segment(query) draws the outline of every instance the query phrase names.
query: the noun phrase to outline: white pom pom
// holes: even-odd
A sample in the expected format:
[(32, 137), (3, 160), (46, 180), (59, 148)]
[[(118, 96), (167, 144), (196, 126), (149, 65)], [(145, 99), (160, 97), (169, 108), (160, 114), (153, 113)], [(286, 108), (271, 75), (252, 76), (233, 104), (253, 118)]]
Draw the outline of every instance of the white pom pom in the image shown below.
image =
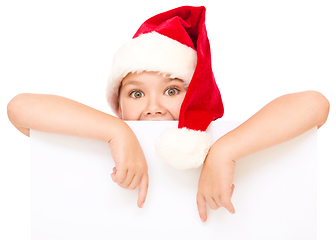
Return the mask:
[(202, 165), (212, 144), (210, 134), (200, 131), (190, 130), (186, 128), (180, 129), (168, 129), (162, 132), (156, 141), (155, 144), (157, 156), (169, 164), (173, 166), (178, 169), (183, 169), (196, 168)]

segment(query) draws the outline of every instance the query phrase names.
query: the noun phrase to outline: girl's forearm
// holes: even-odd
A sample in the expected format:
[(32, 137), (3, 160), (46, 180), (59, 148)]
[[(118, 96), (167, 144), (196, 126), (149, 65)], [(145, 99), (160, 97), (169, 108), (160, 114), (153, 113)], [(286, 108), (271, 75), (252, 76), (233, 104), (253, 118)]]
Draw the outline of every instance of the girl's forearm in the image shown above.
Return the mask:
[(278, 98), (269, 103), (249, 119), (238, 127), (225, 135), (218, 140), (221, 147), (225, 148), (228, 158), (234, 161), (241, 158), (270, 147), (287, 141), (300, 135), (314, 127), (319, 127), (323, 125), (327, 119), (329, 111), (329, 102), (322, 94), (312, 91), (303, 92), (285, 95)]
[(116, 133), (116, 129), (124, 128), (126, 124), (122, 120), (72, 100), (62, 97), (53, 95), (31, 94), (20, 94), (13, 98), (7, 107), (8, 115), (10, 120), (16, 128), (29, 137), (30, 129), (46, 132), (69, 135), (100, 140), (102, 141), (109, 142)]

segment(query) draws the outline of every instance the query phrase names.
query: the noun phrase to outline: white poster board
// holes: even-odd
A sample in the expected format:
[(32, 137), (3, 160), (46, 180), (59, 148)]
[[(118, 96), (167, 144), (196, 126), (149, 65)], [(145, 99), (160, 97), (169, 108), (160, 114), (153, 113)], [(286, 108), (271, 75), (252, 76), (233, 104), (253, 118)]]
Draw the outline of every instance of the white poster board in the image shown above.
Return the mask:
[[(31, 131), (31, 160), (32, 240), (61, 239), (101, 240), (116, 239), (226, 239), (234, 240), (243, 239), (282, 239), (303, 239), (307, 240), (316, 239), (316, 188), (317, 142), (316, 128), (290, 141), (244, 158), (237, 161), (234, 182), (236, 188), (232, 199), (236, 212), (233, 216), (224, 209), (214, 211), (208, 208), (208, 219), (206, 223), (201, 222), (197, 211), (196, 200), (197, 186), (201, 168), (190, 170), (177, 170), (155, 157), (154, 141), (163, 129), (177, 126), (177, 122), (141, 122), (128, 122), (137, 136), (144, 151), (149, 167), (149, 188), (145, 206), (141, 210), (136, 205), (138, 194), (137, 190), (132, 191), (123, 189), (113, 182), (110, 177), (114, 165), (107, 143), (88, 139)], [(215, 140), (227, 132), (238, 126), (240, 122), (227, 122), (218, 120), (210, 125), (208, 130)]]

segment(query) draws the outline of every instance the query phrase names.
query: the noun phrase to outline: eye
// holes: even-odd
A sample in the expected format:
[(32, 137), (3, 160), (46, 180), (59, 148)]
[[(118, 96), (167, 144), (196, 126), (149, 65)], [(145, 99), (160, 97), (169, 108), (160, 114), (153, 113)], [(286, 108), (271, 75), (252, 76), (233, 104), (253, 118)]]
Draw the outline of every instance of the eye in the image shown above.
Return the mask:
[(164, 94), (168, 96), (173, 96), (177, 95), (180, 91), (176, 88), (174, 87), (170, 87), (172, 88), (168, 88), (165, 92)]
[(144, 93), (143, 92), (139, 90), (134, 90), (136, 91), (132, 91), (130, 94), (131, 97), (135, 99), (138, 99), (144, 96)]

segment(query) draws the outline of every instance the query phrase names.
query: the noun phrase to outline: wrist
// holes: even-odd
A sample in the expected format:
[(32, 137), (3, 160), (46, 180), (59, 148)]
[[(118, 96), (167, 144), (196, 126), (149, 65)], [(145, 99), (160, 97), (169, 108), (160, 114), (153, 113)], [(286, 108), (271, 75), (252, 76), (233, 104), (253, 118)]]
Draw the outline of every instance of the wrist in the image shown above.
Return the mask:
[(217, 156), (216, 158), (212, 158), (212, 159), (216, 159), (220, 161), (230, 162), (234, 162), (240, 158), (238, 153), (239, 153), (235, 146), (234, 142), (230, 141), (224, 135), (215, 142), (210, 149), (209, 154), (211, 154)]
[(130, 146), (133, 146), (133, 150), (138, 148), (142, 150), (140, 146), (140, 144), (135, 134), (131, 128), (122, 120), (118, 118), (116, 118), (111, 132), (108, 136), (108, 141), (107, 141), (110, 147), (115, 146), (113, 145), (118, 145), (123, 142), (122, 147)]
[(111, 142), (119, 140), (125, 138), (125, 139), (129, 137), (129, 135), (133, 133), (134, 134), (133, 132), (130, 128), (123, 120), (119, 119), (120, 118), (113, 117), (112, 121), (110, 124), (109, 131), (107, 132), (107, 136), (104, 138), (107, 140), (104, 140), (110, 144)]

